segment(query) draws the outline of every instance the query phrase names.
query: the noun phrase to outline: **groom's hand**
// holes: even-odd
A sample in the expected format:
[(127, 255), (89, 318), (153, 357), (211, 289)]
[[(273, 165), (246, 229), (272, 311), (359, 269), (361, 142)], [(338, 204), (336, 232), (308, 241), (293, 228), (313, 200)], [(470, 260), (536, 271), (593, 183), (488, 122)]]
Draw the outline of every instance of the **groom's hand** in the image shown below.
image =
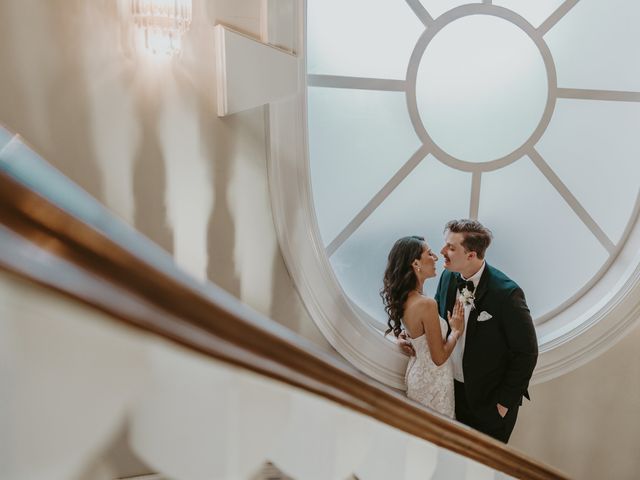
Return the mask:
[(505, 417), (508, 411), (508, 408), (498, 403), (497, 405), (497, 409), (500, 416), (503, 418)]
[(396, 340), (396, 344), (400, 347), (402, 351), (408, 355), (413, 356), (415, 355), (415, 351), (411, 343), (406, 336), (406, 332), (403, 330), (400, 334)]

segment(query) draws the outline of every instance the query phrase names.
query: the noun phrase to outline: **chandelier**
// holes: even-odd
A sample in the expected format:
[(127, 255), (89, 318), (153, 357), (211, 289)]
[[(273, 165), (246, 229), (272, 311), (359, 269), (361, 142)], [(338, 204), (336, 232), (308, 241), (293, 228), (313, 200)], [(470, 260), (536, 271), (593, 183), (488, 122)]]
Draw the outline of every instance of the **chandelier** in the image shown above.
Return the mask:
[(135, 45), (138, 50), (147, 52), (153, 55), (171, 57), (180, 53), (182, 46), (182, 38), (189, 28), (192, 20), (192, 0), (131, 0), (131, 11), (135, 28)]

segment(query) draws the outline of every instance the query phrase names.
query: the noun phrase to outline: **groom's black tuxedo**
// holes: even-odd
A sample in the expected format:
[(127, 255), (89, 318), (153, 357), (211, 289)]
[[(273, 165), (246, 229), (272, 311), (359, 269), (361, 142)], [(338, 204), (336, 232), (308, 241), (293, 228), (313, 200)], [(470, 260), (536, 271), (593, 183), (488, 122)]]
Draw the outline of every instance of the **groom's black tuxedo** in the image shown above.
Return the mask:
[[(471, 310), (465, 331), (465, 342), (463, 360), (464, 385), (456, 381), (456, 416), (459, 421), (507, 443), (515, 422), (518, 409), (524, 396), (528, 397), (528, 384), (537, 361), (538, 349), (536, 334), (523, 292), (517, 284), (500, 271), (486, 264), (475, 292), (475, 308)], [(441, 276), (436, 294), (440, 317), (447, 319), (447, 311), (451, 312), (456, 298), (456, 289), (458, 274), (445, 270)], [(510, 409), (504, 419), (499, 415), (496, 407), (498, 403)]]

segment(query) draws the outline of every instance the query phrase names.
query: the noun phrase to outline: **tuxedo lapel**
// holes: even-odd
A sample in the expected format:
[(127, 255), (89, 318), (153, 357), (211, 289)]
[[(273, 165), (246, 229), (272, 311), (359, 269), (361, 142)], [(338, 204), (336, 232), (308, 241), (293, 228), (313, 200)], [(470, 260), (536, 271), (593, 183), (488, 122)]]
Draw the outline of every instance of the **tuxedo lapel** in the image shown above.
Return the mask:
[(491, 271), (490, 273), (491, 267), (487, 264), (485, 264), (485, 267), (480, 279), (478, 286), (475, 291), (475, 300), (474, 302), (477, 306), (481, 301), (484, 295), (486, 294), (491, 276)]
[(477, 326), (477, 319), (479, 314), (482, 310), (480, 307), (482, 300), (487, 291), (489, 282), (491, 276), (489, 264), (485, 264), (485, 267), (475, 292), (474, 297), (474, 306), (469, 315), (467, 326), (466, 341), (473, 337)]

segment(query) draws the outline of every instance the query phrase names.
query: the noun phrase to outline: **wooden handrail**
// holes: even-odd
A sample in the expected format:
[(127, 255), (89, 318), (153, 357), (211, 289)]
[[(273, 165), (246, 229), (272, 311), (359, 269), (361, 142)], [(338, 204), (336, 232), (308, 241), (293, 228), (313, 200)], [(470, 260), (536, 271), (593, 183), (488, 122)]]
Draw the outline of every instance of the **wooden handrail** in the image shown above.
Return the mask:
[[(123, 224), (113, 216), (109, 218), (113, 225), (101, 218), (99, 226), (66, 210), (5, 171), (0, 171), (0, 268), (52, 289), (100, 310), (132, 326), (167, 338), (219, 360), (242, 367), (340, 403), (344, 406), (520, 479), (564, 479), (568, 477), (556, 470), (465, 426), (436, 414), (364, 375), (351, 366), (321, 350), (310, 342), (253, 310), (211, 283), (201, 284), (175, 267), (168, 254), (159, 251), (159, 247), (149, 247), (149, 242), (139, 234), (128, 236), (127, 242), (109, 232), (122, 231)], [(140, 252), (156, 248), (150, 255), (141, 255)]]

